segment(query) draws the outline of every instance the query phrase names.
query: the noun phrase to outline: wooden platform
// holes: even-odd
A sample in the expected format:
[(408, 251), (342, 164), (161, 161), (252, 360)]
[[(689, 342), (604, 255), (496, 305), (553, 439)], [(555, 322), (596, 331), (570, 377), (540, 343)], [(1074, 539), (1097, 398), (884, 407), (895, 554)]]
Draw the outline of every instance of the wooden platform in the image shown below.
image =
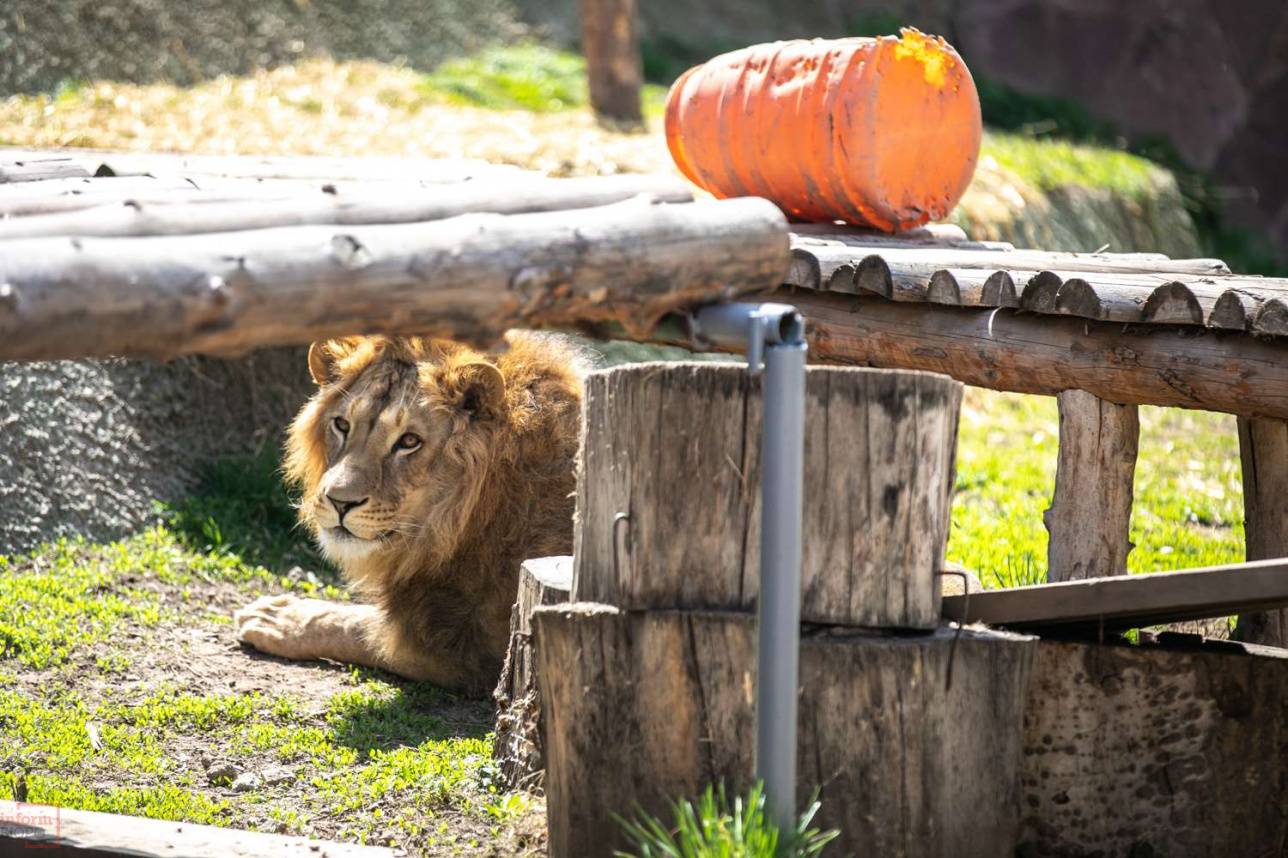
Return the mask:
[(970, 241), (954, 226), (936, 226), (892, 237), (836, 226), (797, 226), (793, 238), (793, 261), (785, 285), (847, 293), (872, 293), (892, 300), (981, 308), (1015, 308), (1041, 313), (1120, 323), (1177, 324), (1269, 335), (1288, 335), (1288, 280), (1234, 274), (1218, 259), (1173, 259), (1153, 253), (1056, 253), (1016, 249), (1007, 243)]
[(1097, 578), (945, 596), (942, 601), (943, 616), (948, 619), (1028, 631), (1070, 630), (1113, 631), (1174, 622), (1219, 617), (1288, 606), (1288, 558), (1251, 563), (1148, 574)]

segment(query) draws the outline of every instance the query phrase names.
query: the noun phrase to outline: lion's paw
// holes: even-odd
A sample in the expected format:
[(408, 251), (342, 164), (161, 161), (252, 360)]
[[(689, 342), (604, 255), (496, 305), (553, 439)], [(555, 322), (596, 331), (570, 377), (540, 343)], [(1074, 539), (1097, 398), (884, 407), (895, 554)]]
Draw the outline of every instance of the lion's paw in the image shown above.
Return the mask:
[(325, 609), (325, 603), (318, 600), (303, 599), (287, 594), (259, 598), (234, 614), (234, 622), (238, 640), (266, 653), (292, 659), (309, 659), (318, 657), (312, 640), (311, 625)]

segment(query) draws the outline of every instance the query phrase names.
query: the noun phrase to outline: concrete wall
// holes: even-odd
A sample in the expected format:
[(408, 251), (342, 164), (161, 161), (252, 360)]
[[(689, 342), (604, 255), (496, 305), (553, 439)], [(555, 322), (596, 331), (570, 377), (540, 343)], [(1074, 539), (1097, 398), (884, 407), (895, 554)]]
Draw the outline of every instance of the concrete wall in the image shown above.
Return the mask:
[(240, 360), (184, 359), (165, 364), (118, 360), (47, 363), (0, 363), (0, 554), (21, 551), (49, 538), (77, 534), (105, 540), (126, 534), (155, 520), (154, 500), (177, 500), (193, 489), (201, 465), (219, 457), (255, 451), (262, 443), (276, 444), (280, 433), (313, 389), (302, 349), (276, 349), (259, 352)]

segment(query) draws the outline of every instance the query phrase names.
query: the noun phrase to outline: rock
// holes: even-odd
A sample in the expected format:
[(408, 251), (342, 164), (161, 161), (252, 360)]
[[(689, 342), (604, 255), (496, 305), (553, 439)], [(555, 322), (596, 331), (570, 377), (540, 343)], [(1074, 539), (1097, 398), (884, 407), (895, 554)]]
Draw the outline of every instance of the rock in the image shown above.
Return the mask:
[(295, 779), (295, 774), (292, 770), (282, 767), (272, 767), (261, 770), (260, 775), (265, 786), (275, 786), (290, 782)]
[(234, 779), (231, 784), (232, 791), (236, 793), (243, 793), (253, 791), (259, 789), (263, 784), (263, 780), (260, 775), (254, 772), (243, 772)]
[(242, 775), (241, 769), (230, 763), (216, 762), (207, 766), (206, 775), (208, 782), (213, 785), (228, 785)]

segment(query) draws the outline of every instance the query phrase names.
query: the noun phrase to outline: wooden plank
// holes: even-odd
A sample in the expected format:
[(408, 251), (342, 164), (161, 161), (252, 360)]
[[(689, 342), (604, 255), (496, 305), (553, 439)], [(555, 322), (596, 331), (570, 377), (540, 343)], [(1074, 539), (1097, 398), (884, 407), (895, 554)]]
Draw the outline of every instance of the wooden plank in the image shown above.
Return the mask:
[[(685, 608), (752, 611), (757, 596), (760, 572), (761, 381), (736, 364), (650, 362), (592, 373), (586, 378), (575, 531), (573, 598), (632, 610)], [(870, 627), (931, 628), (939, 622), (934, 574), (941, 566), (947, 535), (961, 385), (929, 374), (812, 367), (807, 372), (801, 617), (804, 621)]]
[(1177, 571), (1078, 580), (986, 591), (965, 596), (943, 596), (943, 617), (956, 621), (979, 622), (1014, 629), (1030, 630), (1077, 626), (1094, 629), (1117, 630), (1181, 621), (1226, 616), (1243, 611), (1288, 606), (1288, 558)]
[(777, 284), (789, 261), (784, 217), (771, 202), (752, 198), (660, 206), (641, 199), (595, 208), (536, 214), (464, 216), (431, 223), (382, 226), (309, 226), (190, 236), (142, 238), (31, 239), (0, 242), (0, 359), (54, 359), (113, 355), (161, 357), (195, 353), (223, 354), (357, 333), (413, 333), (492, 342), (506, 329), (613, 319), (645, 328), (673, 308)]
[(53, 858), (112, 858), (118, 856), (141, 856), (145, 858), (258, 858), (269, 856), (285, 858), (391, 858), (400, 853), (390, 849), (170, 821), (158, 820), (22, 803), (0, 801), (0, 855), (38, 855)]
[[(1254, 419), (1239, 417), (1238, 426), (1244, 496), (1246, 558), (1251, 561), (1288, 556), (1288, 422), (1281, 420)], [(1245, 613), (1239, 616), (1234, 636), (1241, 641), (1288, 648), (1288, 611), (1276, 610), (1267, 612)]]
[(540, 717), (540, 698), (536, 680), (535, 649), (532, 638), (531, 613), (538, 607), (569, 602), (572, 584), (573, 560), (571, 556), (528, 559), (521, 565), (516, 603), (512, 610), (510, 638), (506, 657), (494, 696), (497, 707), (492, 754), (497, 763), (503, 782), (513, 789), (532, 789), (540, 787), (545, 767), (543, 728)]
[(1132, 547), (1129, 537), (1134, 475), (1138, 449), (1139, 425), (1137, 405), (1116, 405), (1079, 389), (1057, 394), (1059, 417), (1059, 455), (1052, 503), (1042, 516), (1049, 535), (1047, 576), (1051, 582), (1124, 574), (1127, 557)]
[[(1051, 395), (1079, 388), (1110, 402), (1204, 409), (1228, 413), (1288, 419), (1288, 343), (1183, 326), (1130, 326), (1064, 317), (1039, 317), (1009, 309), (987, 310), (892, 302), (872, 295), (857, 296), (798, 289), (780, 289), (757, 297), (796, 305), (807, 317), (812, 360), (891, 368), (919, 369), (947, 374), (967, 384), (1000, 390)], [(657, 334), (665, 341), (684, 342), (684, 336)]]
[[(883, 635), (836, 629), (806, 635), (801, 642), (797, 805), (803, 807), (818, 786), (822, 805), (814, 824), (842, 832), (831, 849), (838, 855), (1003, 858), (1014, 856), (1020, 807), (1018, 778), (1023, 706), (1035, 639), (985, 630), (964, 630), (956, 644), (951, 629), (916, 635)], [(547, 731), (546, 793), (551, 857), (605, 856), (626, 845), (613, 815), (639, 806), (666, 819), (675, 796), (690, 796), (723, 779), (732, 791), (746, 788), (753, 772), (755, 618), (741, 613), (621, 612), (604, 605), (575, 604), (535, 610), (533, 619), (538, 645), (538, 676)]]
[(111, 237), (178, 235), (323, 224), (364, 225), (433, 221), (476, 212), (511, 214), (595, 207), (615, 203), (643, 194), (663, 203), (692, 202), (690, 186), (675, 177), (664, 175), (627, 175), (619, 176), (508, 182), (502, 185), (485, 181), (440, 185), (433, 189), (390, 188), (378, 191), (365, 188), (342, 196), (333, 186), (326, 191), (316, 184), (312, 193), (276, 200), (264, 199), (251, 206), (240, 200), (209, 202), (142, 203), (134, 197), (120, 204), (0, 222), (0, 240), (56, 236), (88, 236)]
[(68, 158), (56, 157), (34, 157), (29, 159), (7, 160), (0, 160), (0, 184), (36, 182), (51, 179), (63, 179), (89, 176), (90, 172), (82, 165)]

